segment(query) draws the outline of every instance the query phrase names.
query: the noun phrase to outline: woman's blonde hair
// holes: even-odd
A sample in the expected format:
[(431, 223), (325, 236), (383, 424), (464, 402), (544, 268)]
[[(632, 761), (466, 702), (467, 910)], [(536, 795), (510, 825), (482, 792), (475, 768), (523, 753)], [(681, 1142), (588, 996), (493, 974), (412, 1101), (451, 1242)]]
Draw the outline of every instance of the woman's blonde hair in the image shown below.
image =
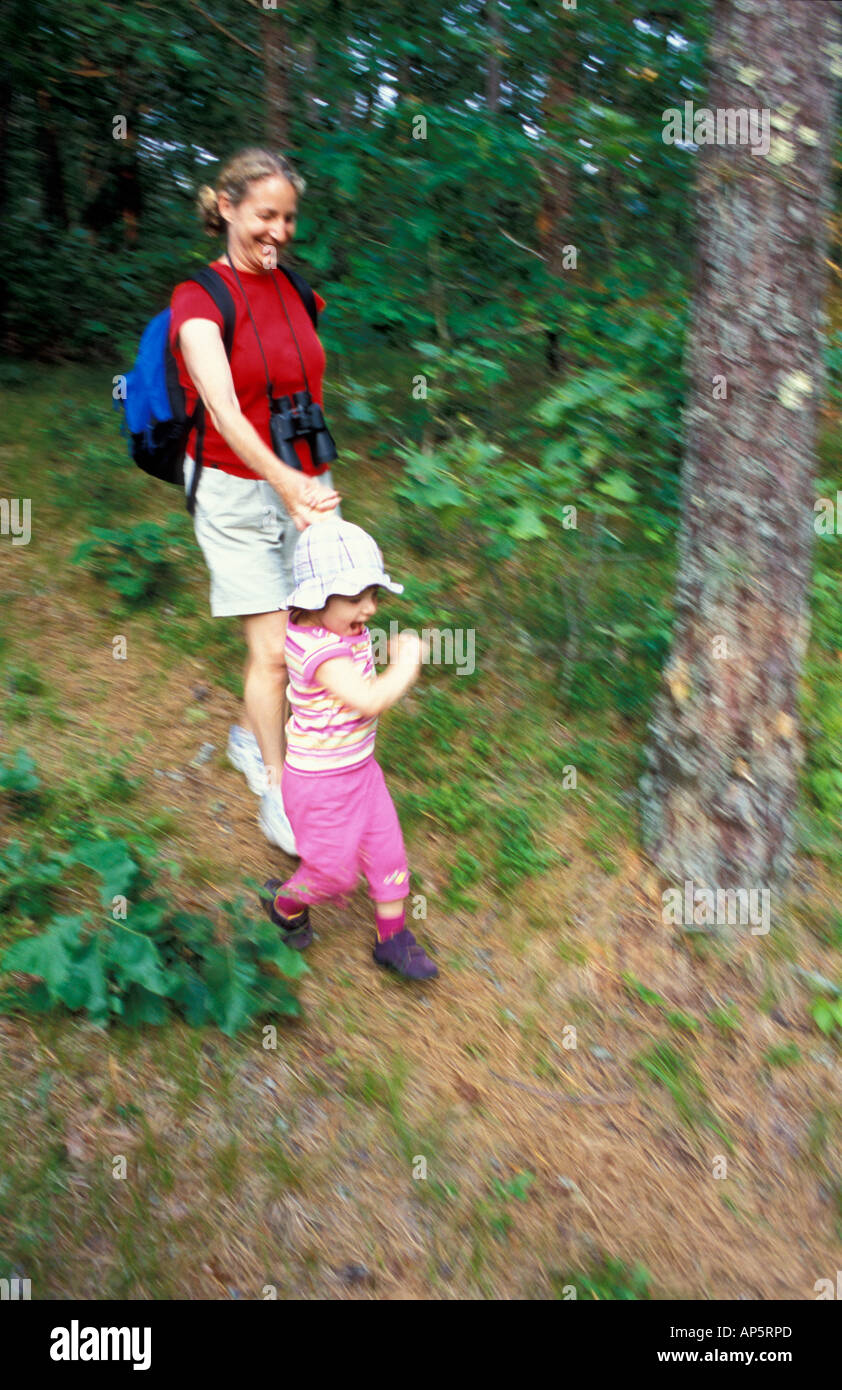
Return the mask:
[(219, 210), (218, 194), (224, 192), (235, 206), (239, 205), (246, 196), (251, 183), (267, 177), (279, 176), (288, 180), (301, 197), (307, 185), (285, 157), (262, 148), (254, 147), (242, 150), (232, 157), (221, 170), (216, 181), (216, 188), (207, 185), (200, 188), (197, 198), (197, 205), (205, 230), (212, 235), (225, 231), (226, 223)]

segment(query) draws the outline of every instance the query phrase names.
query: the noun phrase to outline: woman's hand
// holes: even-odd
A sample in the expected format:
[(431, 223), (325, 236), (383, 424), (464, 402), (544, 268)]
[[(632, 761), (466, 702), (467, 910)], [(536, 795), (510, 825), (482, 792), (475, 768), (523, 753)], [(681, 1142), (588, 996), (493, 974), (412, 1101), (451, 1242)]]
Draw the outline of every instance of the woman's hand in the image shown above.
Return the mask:
[(334, 490), (327, 489), (317, 478), (301, 475), (295, 488), (291, 488), (283, 500), (286, 508), (297, 530), (302, 531), (309, 525), (322, 520), (333, 511), (340, 501), (340, 494)]

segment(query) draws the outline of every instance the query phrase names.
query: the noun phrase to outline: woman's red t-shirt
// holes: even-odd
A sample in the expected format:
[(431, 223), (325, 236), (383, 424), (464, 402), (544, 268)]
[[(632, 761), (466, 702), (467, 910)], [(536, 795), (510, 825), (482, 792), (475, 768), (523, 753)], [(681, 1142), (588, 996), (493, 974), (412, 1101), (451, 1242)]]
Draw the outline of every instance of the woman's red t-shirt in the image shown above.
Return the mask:
[[(282, 271), (260, 273), (238, 272), (259, 333), (275, 396), (292, 395), (306, 386), (298, 352), (272, 280), (276, 283), (294, 329), (307, 374), (312, 400), (322, 406), (322, 382), (325, 363), (325, 353), (300, 296)], [(236, 393), (241, 409), (267, 446), (271, 448), (265, 369), (251, 319), (230, 265), (217, 261), (212, 267), (221, 274), (233, 296), (237, 315), (230, 364)], [(193, 411), (199, 394), (186, 370), (177, 340), (182, 324), (193, 317), (212, 320), (223, 332), (223, 317), (203, 287), (186, 281), (175, 288), (171, 302), (170, 344), (176, 361), (188, 413)], [(243, 478), (257, 479), (261, 476), (246, 466), (223, 440), (206, 412), (203, 463)], [(318, 469), (313, 466), (309, 445), (305, 439), (295, 439), (293, 445), (307, 475), (324, 472), (329, 465)], [(314, 291), (319, 313), (326, 307), (326, 301)], [(195, 431), (188, 442), (187, 453), (193, 454)]]

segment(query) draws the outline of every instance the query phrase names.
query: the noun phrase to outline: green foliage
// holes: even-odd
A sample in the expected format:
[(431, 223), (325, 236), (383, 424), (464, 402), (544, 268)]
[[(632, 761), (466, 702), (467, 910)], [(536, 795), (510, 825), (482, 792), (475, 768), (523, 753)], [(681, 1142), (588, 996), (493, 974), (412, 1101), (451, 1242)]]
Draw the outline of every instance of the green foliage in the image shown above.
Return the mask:
[(556, 1298), (562, 1300), (570, 1296), (565, 1291), (570, 1288), (575, 1290), (577, 1300), (583, 1297), (603, 1301), (643, 1301), (651, 1299), (651, 1277), (642, 1265), (636, 1264), (630, 1268), (623, 1261), (603, 1254), (594, 1266), (585, 1271), (551, 1272), (551, 1280)]
[(8, 793), (14, 809), (20, 814), (25, 815), (31, 814), (39, 808), (43, 798), (42, 785), (33, 760), (24, 749), (18, 749), (11, 760), (5, 759), (0, 762), (0, 791)]
[(19, 668), (12, 668), (7, 671), (5, 683), (10, 693), (14, 695), (31, 696), (37, 697), (43, 694), (47, 687), (41, 675), (31, 663), (27, 663)]
[(731, 1039), (741, 1031), (742, 1022), (738, 1007), (731, 1001), (721, 1007), (715, 1008), (708, 1013), (709, 1020), (716, 1030), (726, 1039)]
[(476, 900), (464, 892), (464, 889), (480, 882), (483, 876), (483, 865), (478, 859), (463, 847), (459, 847), (449, 871), (449, 878), (445, 890), (445, 899), (449, 906), (466, 909), (470, 911), (476, 910), (478, 905)]
[(800, 1061), (802, 1055), (797, 1045), (793, 1041), (785, 1044), (774, 1046), (766, 1050), (763, 1055), (763, 1061), (770, 1067), (788, 1067)]
[(701, 1028), (701, 1022), (696, 1018), (686, 1014), (679, 1010), (673, 1010), (662, 996), (645, 985), (629, 972), (622, 972), (622, 978), (630, 993), (637, 996), (643, 1003), (660, 1009), (669, 1023), (680, 1030), (692, 1033), (698, 1033)]
[(509, 891), (516, 886), (525, 878), (542, 874), (556, 861), (557, 856), (555, 851), (537, 846), (528, 811), (523, 806), (510, 806), (495, 812), (492, 818), (498, 837), (498, 846), (494, 860), (495, 876), (502, 890)]
[(48, 914), (55, 895), (54, 890), (61, 880), (65, 869), (65, 857), (58, 852), (45, 852), (37, 842), (28, 846), (17, 840), (12, 840), (0, 852), (0, 911), (7, 917), (19, 915), (36, 920), (43, 920)]
[(100, 411), (66, 400), (59, 403), (55, 418), (44, 430), (50, 456), (55, 462), (48, 474), (51, 493), (59, 506), (103, 523), (126, 510), (142, 484), (141, 474), (131, 459), (125, 441), (118, 436), (116, 421), (105, 404)]
[(827, 335), (824, 341), (824, 356), (826, 371), (826, 388), (828, 399), (838, 407), (842, 405), (842, 331), (838, 330)]
[(709, 1107), (704, 1084), (697, 1070), (687, 1056), (678, 1052), (669, 1042), (661, 1041), (655, 1043), (649, 1050), (638, 1055), (634, 1064), (666, 1089), (672, 1098), (680, 1118), (691, 1129), (696, 1131), (702, 1128), (710, 1128), (733, 1151), (733, 1144)]
[(184, 521), (181, 516), (171, 515), (165, 523), (142, 522), (124, 531), (113, 528), (93, 527), (90, 538), (78, 546), (73, 556), (73, 562), (88, 569), (119, 595), (130, 608), (147, 605), (178, 590), (179, 562), (184, 557), (183, 544), (185, 537)]
[[(218, 939), (212, 920), (202, 915), (184, 912), (156, 889), (152, 870), (123, 840), (78, 838), (64, 850), (45, 853), (36, 842), (26, 848), (17, 841), (7, 845), (0, 860), (0, 906), (43, 923), (43, 931), (14, 940), (0, 958), (2, 972), (33, 977), (27, 984), (10, 982), (0, 998), (1, 1011), (41, 1012), (57, 1008), (84, 1012), (96, 1025), (107, 1026), (119, 1019), (128, 1026), (163, 1024), (174, 1011), (196, 1026), (214, 1023), (230, 1037), (261, 1016), (298, 1015), (301, 1009), (289, 982), (299, 979), (308, 969), (299, 955), (283, 943), (273, 925), (245, 907), (241, 899), (222, 905), (228, 924), (224, 939)], [(50, 915), (61, 884), (82, 869), (95, 876), (102, 909)]]
[(513, 1219), (508, 1208), (512, 1201), (526, 1202), (529, 1188), (535, 1179), (531, 1172), (522, 1171), (506, 1182), (502, 1182), (496, 1177), (492, 1178), (490, 1186), (490, 1196), (477, 1203), (475, 1210), (475, 1216), (480, 1225), (488, 1229), (497, 1238), (507, 1238)]
[(842, 995), (838, 994), (831, 997), (821, 995), (813, 1000), (810, 1007), (810, 1014), (819, 1030), (827, 1036), (838, 1036), (842, 1031)]

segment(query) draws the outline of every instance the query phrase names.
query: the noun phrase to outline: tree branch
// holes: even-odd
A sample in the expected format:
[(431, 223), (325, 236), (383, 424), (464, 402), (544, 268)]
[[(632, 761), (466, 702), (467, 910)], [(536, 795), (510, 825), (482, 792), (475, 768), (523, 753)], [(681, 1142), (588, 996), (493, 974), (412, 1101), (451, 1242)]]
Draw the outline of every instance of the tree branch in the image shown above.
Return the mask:
[(258, 58), (262, 57), (261, 52), (239, 38), (205, 10), (196, 0), (189, 0), (193, 6), (211, 25), (221, 31), (226, 37), (249, 53)]
[(547, 258), (538, 251), (518, 241), (501, 227), (498, 226), (498, 230), (503, 236), (521, 249), (535, 256), (543, 261)]

